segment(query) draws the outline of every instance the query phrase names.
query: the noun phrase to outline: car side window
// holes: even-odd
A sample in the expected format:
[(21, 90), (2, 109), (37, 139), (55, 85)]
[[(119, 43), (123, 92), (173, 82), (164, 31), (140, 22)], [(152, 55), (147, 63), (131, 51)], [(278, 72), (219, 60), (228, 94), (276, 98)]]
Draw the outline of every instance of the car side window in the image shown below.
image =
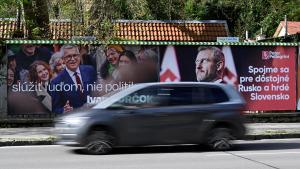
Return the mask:
[(223, 102), (229, 100), (225, 92), (221, 89), (217, 87), (212, 87), (202, 86), (196, 87), (192, 86), (184, 86), (180, 87), (172, 86), (151, 86), (134, 92), (129, 95), (122, 98), (110, 107), (125, 108), (160, 107), (170, 106), (191, 105), (196, 105), (218, 103)]
[(194, 87), (193, 90), (193, 104), (208, 104), (224, 102), (229, 100), (228, 96), (226, 94), (223, 90), (218, 87), (212, 87), (205, 86), (201, 87)]
[(182, 87), (174, 87), (170, 89), (170, 92), (169, 105), (197, 105), (210, 104), (223, 102), (229, 100), (225, 92), (221, 89), (217, 87), (203, 86), (196, 86), (198, 87), (190, 86), (186, 86)]
[(173, 91), (172, 89), (171, 92), (170, 105), (174, 106), (179, 105), (191, 105), (193, 101), (192, 101), (193, 99), (192, 94), (193, 96), (193, 92), (191, 87), (173, 87)]

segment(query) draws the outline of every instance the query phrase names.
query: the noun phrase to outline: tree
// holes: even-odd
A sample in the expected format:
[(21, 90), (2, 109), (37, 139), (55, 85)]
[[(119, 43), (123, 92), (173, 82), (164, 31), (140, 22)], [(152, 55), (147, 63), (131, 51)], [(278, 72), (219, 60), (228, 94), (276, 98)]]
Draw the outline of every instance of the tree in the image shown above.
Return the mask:
[[(140, 20), (146, 20), (150, 19), (159, 20), (226, 20), (228, 24), (231, 35), (243, 38), (246, 30), (250, 31), (250, 36), (254, 36), (259, 33), (261, 27), (267, 36), (272, 36), (280, 21), (287, 15), (289, 21), (300, 21), (300, 0), (238, 0), (234, 1), (230, 0), (0, 0), (0, 11), (1, 17), (16, 17), (18, 7), (23, 7), (27, 27), (31, 36), (46, 38), (49, 33), (48, 29), (49, 23), (49, 18), (64, 19), (70, 19), (78, 25), (81, 30), (87, 35), (95, 35), (100, 39), (111, 38), (112, 28), (112, 21), (117, 19)], [(43, 32), (47, 32), (46, 36)]]
[(126, 5), (128, 6), (128, 11), (129, 11), (131, 15), (130, 15), (132, 19), (137, 20), (146, 20), (153, 19), (153, 17), (149, 8), (149, 4), (147, 0), (128, 0)]
[[(285, 0), (270, 0), (268, 6), (267, 10), (262, 18), (260, 18), (259, 23), (260, 28), (263, 28), (263, 31), (269, 36), (273, 36), (279, 23), (284, 20), (284, 16), (287, 15), (287, 19), (290, 21), (299, 21), (300, 19), (300, 1), (298, 0), (293, 1)], [(258, 30), (256, 30), (256, 34), (258, 34)]]
[(49, 17), (47, 0), (22, 0), (23, 4), (25, 18), (27, 30), (28, 30), (28, 38), (31, 39), (49, 38), (50, 36)]
[(147, 0), (149, 7), (150, 12), (154, 19), (159, 20), (179, 20), (183, 19), (183, 12), (185, 1), (183, 0), (157, 0), (159, 1), (153, 0)]
[(284, 15), (288, 15), (288, 20), (293, 21), (300, 20), (300, 0), (238, 0), (234, 1), (228, 0), (186, 0), (185, 3), (184, 14), (184, 18), (190, 19), (209, 20), (207, 19), (218, 20), (226, 20), (228, 24), (229, 30), (232, 36), (237, 36), (245, 39), (245, 32), (247, 29), (252, 37), (260, 33), (260, 29), (262, 28), (264, 33), (269, 37), (273, 35), (279, 23), (284, 19)]
[(15, 18), (17, 13), (18, 6), (17, 1), (19, 0), (0, 0), (0, 14), (1, 18)]

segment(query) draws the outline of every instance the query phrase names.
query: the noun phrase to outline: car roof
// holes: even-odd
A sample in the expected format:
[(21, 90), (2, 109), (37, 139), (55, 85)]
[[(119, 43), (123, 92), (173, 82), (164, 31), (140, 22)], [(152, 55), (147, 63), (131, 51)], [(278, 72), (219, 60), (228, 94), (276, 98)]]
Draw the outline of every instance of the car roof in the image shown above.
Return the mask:
[(150, 83), (143, 83), (135, 84), (111, 96), (109, 97), (111, 98), (106, 99), (101, 102), (96, 104), (93, 108), (96, 109), (104, 109), (111, 105), (113, 103), (117, 101), (121, 98), (134, 92), (147, 87), (152, 86), (214, 86), (222, 88), (226, 93), (229, 97), (231, 101), (238, 102), (244, 102), (244, 101), (234, 87), (231, 85), (219, 83), (205, 82), (152, 82)]

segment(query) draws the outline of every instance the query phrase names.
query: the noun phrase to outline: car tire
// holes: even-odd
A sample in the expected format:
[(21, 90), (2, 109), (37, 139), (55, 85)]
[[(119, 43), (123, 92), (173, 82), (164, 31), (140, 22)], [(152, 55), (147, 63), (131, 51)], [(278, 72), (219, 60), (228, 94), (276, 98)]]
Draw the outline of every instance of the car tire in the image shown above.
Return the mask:
[(231, 134), (231, 130), (227, 128), (217, 128), (212, 130), (212, 134), (209, 137), (207, 142), (209, 147), (213, 150), (218, 151), (226, 151), (232, 149), (233, 147), (232, 141), (234, 140), (234, 136)]
[(110, 153), (113, 147), (113, 137), (110, 135), (105, 131), (92, 131), (90, 135), (87, 138), (84, 151), (89, 154), (98, 155), (102, 155)]

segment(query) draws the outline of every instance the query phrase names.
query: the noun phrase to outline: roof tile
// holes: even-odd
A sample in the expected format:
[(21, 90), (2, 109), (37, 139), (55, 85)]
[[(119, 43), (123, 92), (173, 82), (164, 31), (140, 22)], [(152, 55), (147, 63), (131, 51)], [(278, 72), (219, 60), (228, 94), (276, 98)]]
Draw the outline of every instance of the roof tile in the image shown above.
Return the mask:
[[(300, 33), (300, 22), (298, 21), (288, 21), (288, 25), (287, 23), (288, 29), (288, 35), (290, 35)], [(278, 37), (278, 36), (283, 28), (285, 27), (285, 21), (281, 21), (279, 25), (276, 30), (276, 31), (273, 36), (274, 37)]]

